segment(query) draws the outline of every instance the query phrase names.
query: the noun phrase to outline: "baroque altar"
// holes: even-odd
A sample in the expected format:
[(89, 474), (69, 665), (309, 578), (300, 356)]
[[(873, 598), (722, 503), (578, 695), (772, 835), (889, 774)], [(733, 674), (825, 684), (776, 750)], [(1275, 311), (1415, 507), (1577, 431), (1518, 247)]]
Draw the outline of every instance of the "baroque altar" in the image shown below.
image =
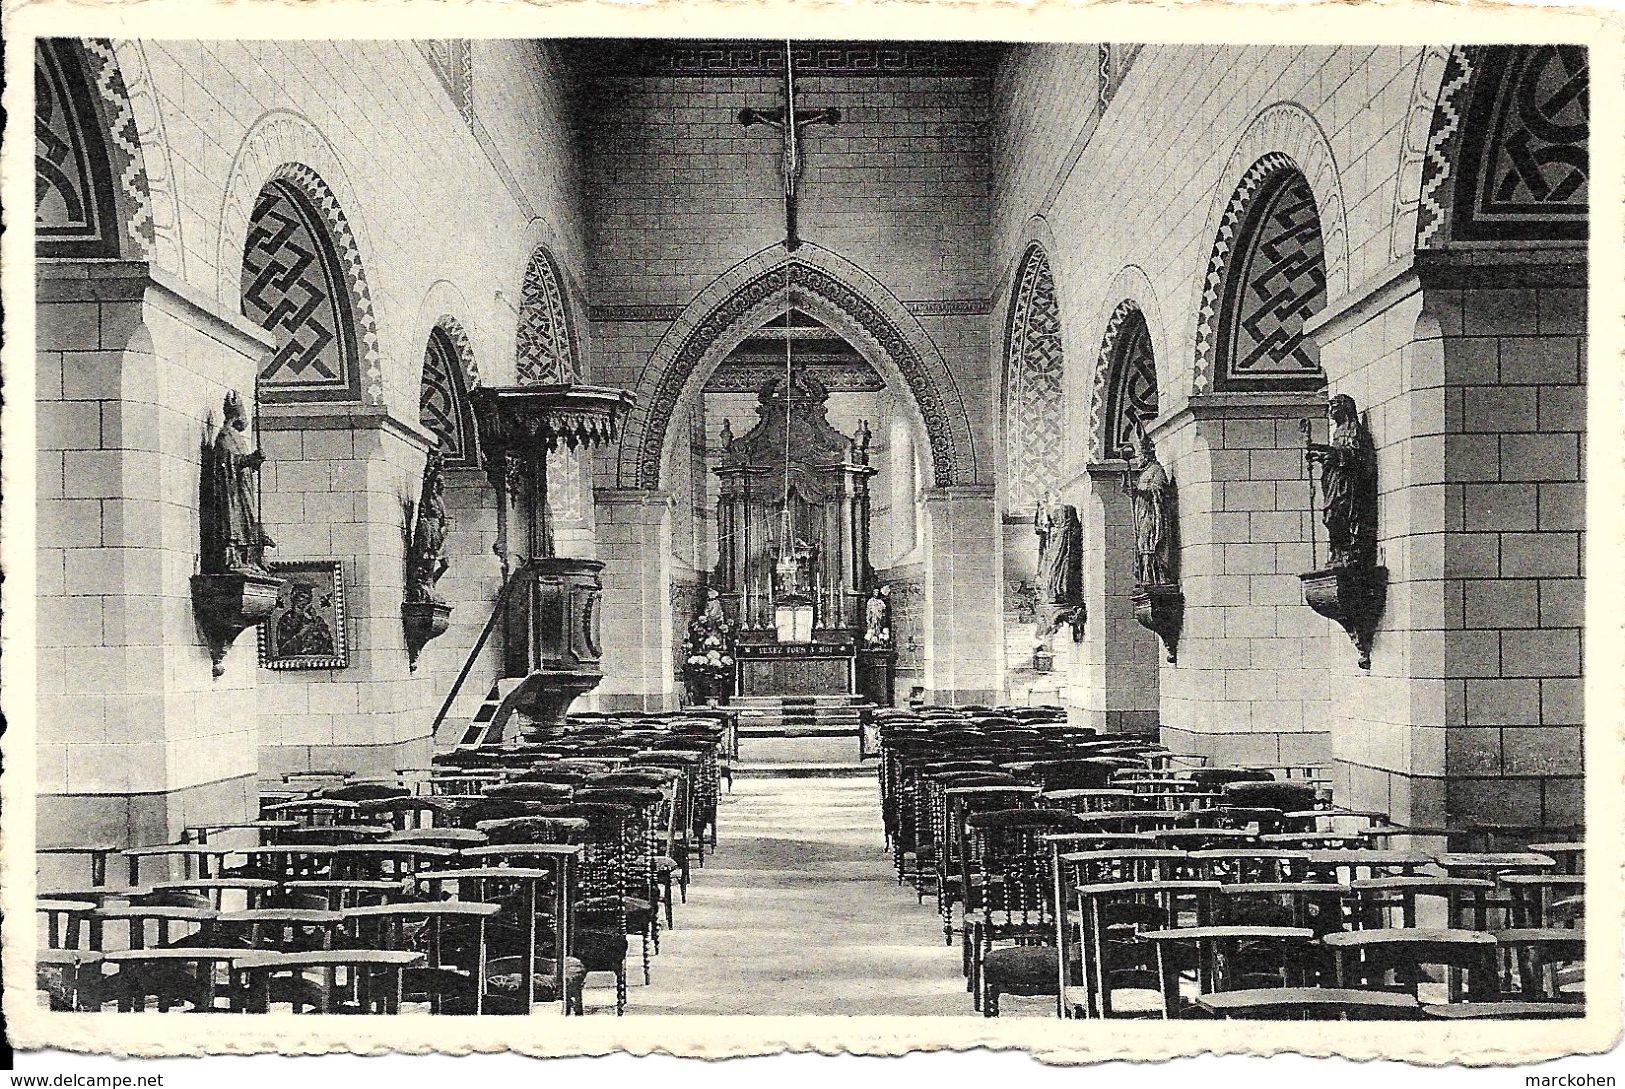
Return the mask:
[(827, 390), (812, 375), (795, 372), (787, 391), (784, 378), (770, 379), (758, 392), (757, 423), (737, 439), (725, 428), (718, 503), (718, 561), (711, 583), (736, 619), (737, 692), (741, 695), (859, 695), (860, 679), (873, 671), (860, 668), (860, 659), (891, 651), (888, 625), (881, 647), (868, 604), (875, 583), (870, 562), (870, 480), (877, 471), (869, 463), (870, 430), (864, 421), (850, 437), (836, 430), (827, 420)]

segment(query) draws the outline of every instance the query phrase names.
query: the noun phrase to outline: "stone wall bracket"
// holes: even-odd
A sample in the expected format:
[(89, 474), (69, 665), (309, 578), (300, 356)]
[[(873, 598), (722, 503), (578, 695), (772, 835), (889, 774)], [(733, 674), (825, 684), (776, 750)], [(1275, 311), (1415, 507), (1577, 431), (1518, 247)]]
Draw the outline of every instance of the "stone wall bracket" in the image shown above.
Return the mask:
[(1177, 647), (1182, 628), (1185, 599), (1176, 583), (1142, 585), (1136, 589), (1131, 598), (1136, 620), (1144, 627), (1156, 633), (1165, 647), (1168, 663), (1177, 663)]
[(1370, 670), (1371, 649), (1375, 631), (1386, 602), (1388, 571), (1384, 566), (1346, 566), (1301, 574), (1305, 602), (1316, 612), (1337, 622), (1349, 636), (1358, 651), (1360, 669)]
[(402, 608), (403, 624), (411, 671), (416, 671), (420, 653), (427, 643), (448, 630), (451, 608), (449, 604), (437, 602), (404, 602)]
[(266, 620), (272, 613), (286, 580), (264, 573), (231, 572), (193, 575), (190, 582), (195, 616), (209, 646), (213, 677), (224, 675), (224, 660), (235, 639), (241, 632)]

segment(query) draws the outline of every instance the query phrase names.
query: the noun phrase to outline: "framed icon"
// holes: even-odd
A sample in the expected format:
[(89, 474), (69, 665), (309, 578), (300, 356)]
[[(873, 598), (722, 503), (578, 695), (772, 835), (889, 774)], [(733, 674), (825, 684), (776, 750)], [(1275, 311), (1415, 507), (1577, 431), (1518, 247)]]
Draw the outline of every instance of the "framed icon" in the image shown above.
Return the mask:
[(287, 580), (268, 619), (259, 625), (258, 638), (260, 665), (273, 670), (327, 669), (347, 668), (349, 661), (345, 599), (344, 562), (339, 560), (276, 561), (267, 565), (272, 574)]

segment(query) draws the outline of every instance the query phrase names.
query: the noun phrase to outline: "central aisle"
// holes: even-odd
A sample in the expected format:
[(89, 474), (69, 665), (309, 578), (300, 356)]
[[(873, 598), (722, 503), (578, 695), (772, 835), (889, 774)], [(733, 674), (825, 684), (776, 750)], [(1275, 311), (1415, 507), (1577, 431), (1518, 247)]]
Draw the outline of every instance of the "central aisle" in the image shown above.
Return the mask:
[(677, 904), (676, 930), (662, 935), (662, 952), (653, 961), (653, 985), (645, 988), (634, 971), (629, 1014), (971, 1015), (971, 1003), (960, 972), (958, 944), (945, 946), (933, 900), (918, 904), (913, 889), (899, 886), (882, 839), (877, 788), (872, 775), (859, 778), (739, 779), (721, 803), (719, 849), (694, 871), (688, 904)]

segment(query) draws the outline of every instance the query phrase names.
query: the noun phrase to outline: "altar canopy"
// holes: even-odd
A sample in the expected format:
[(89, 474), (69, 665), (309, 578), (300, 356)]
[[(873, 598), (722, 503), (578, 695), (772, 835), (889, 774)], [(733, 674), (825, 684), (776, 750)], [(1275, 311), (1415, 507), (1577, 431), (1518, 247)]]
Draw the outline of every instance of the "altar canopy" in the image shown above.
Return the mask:
[(741, 438), (725, 438), (717, 511), (719, 550), (714, 583), (739, 622), (741, 642), (856, 643), (861, 634), (864, 595), (873, 578), (869, 563), (870, 479), (877, 471), (869, 465), (869, 428), (861, 422), (854, 436), (841, 435), (827, 420), (828, 391), (814, 375), (797, 371), (788, 397), (782, 376), (767, 380), (758, 391), (757, 424)]

